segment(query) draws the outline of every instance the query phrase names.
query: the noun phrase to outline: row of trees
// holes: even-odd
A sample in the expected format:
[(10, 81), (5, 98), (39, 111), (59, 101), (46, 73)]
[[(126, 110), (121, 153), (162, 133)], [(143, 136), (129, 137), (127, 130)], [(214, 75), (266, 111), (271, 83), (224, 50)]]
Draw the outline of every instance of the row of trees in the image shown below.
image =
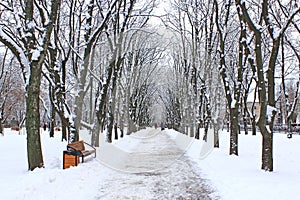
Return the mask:
[[(3, 131), (3, 125), (11, 124), (16, 123), (20, 123), (24, 117), (25, 110), (24, 103), (25, 99), (25, 95), (24, 91), (22, 87), (22, 80), (20, 74), (14, 69), (18, 66), (12, 57), (10, 57), (8, 49), (5, 49), (3, 53), (3, 57), (1, 57), (0, 80), (0, 134), (4, 134)], [(15, 116), (12, 120), (10, 116)]]
[[(292, 115), (294, 115), (298, 99), (300, 61), (299, 56), (299, 19), (300, 8), (296, 1), (283, 2), (275, 0), (250, 1), (231, 0), (223, 1), (173, 0), (171, 4), (174, 12), (166, 15), (163, 21), (166, 27), (175, 33), (171, 41), (173, 45), (170, 55), (174, 66), (169, 70), (176, 78), (165, 91), (167, 95), (165, 100), (168, 123), (192, 137), (199, 138), (199, 127), (205, 127), (204, 141), (206, 140), (208, 127), (211, 123), (215, 131), (215, 146), (218, 146), (218, 130), (222, 127), (219, 125), (227, 119), (230, 125), (230, 154), (238, 155), (238, 136), (241, 122), (247, 127), (248, 122), (252, 124), (252, 130), (254, 135), (257, 125), (262, 135), (262, 164), (261, 168), (267, 171), (273, 171), (273, 130), (276, 114), (281, 113), (286, 123), (290, 123)], [(296, 82), (296, 90), (289, 95), (285, 86), (291, 83), (286, 80), (291, 77)], [(259, 113), (254, 112), (257, 99), (259, 103)], [(250, 106), (248, 98), (254, 94), (254, 100)], [(284, 102), (279, 109), (278, 102)]]
[[(218, 147), (218, 132), (224, 122), (230, 124), (230, 154), (238, 155), (238, 134), (240, 130), (240, 118), (246, 128), (249, 120), (254, 131), (257, 125), (263, 137), (262, 158), (262, 170), (273, 171), (273, 129), (277, 108), (276, 101), (280, 99), (282, 107), (281, 113), (287, 123), (291, 120), (297, 104), (299, 83), (292, 99), (287, 96), (286, 78), (296, 73), (298, 82), (300, 60), (299, 51), (299, 15), (300, 9), (295, 0), (286, 3), (276, 0), (250, 1), (234, 1), (172, 0), (170, 10), (167, 15), (161, 17), (164, 28), (155, 29), (150, 27), (148, 23), (157, 2), (152, 0), (110, 0), (106, 1), (90, 0), (45, 1), (41, 0), (13, 1), (5, 0), (0, 3), (0, 41), (4, 46), (0, 90), (4, 91), (0, 95), (1, 121), (8, 115), (7, 102), (8, 96), (15, 96), (9, 89), (9, 80), (15, 73), (15, 61), (19, 63), (19, 70), (22, 75), (26, 97), (26, 118), (28, 161), (30, 171), (44, 165), (40, 141), (41, 116), (50, 120), (50, 136), (54, 136), (55, 118), (59, 117), (62, 127), (62, 139), (70, 142), (78, 140), (80, 127), (85, 127), (92, 132), (92, 145), (99, 146), (99, 133), (105, 130), (108, 142), (112, 142), (112, 137), (118, 138), (118, 134), (113, 132), (119, 126), (122, 138), (127, 125), (127, 134), (165, 118), (168, 125), (199, 140), (201, 127), (206, 131), (202, 139), (207, 140), (207, 130), (212, 124), (215, 134), (215, 146)], [(258, 94), (260, 113), (254, 113), (255, 97), (251, 108), (248, 104), (248, 98), (251, 93)], [(164, 107), (164, 117), (158, 116), (162, 113), (160, 107)], [(280, 94), (276, 87), (283, 89)], [(9, 66), (10, 59), (14, 64)], [(278, 76), (280, 81), (274, 81)], [(10, 73), (10, 66), (14, 73)]]
[[(107, 141), (111, 143), (113, 126), (119, 126), (123, 135), (124, 126), (128, 126), (128, 135), (139, 126), (149, 126), (152, 119), (150, 107), (156, 102), (152, 96), (156, 91), (154, 76), (159, 73), (158, 64), (163, 55), (163, 48), (156, 34), (148, 29), (147, 22), (155, 5), (155, 1), (116, 0), (105, 1), (89, 0), (70, 0), (66, 1), (54, 0), (49, 1), (30, 0), (26, 1), (1, 1), (0, 6), (1, 13), (0, 40), (4, 45), (3, 49), (10, 49), (9, 57), (18, 61), (23, 79), (23, 87), (26, 93), (26, 119), (28, 166), (30, 170), (44, 166), (40, 139), (41, 111), (46, 112), (42, 117), (50, 119), (50, 136), (54, 136), (55, 118), (59, 117), (62, 127), (62, 138), (70, 142), (78, 140), (80, 127), (85, 127), (92, 131), (92, 142), (94, 146), (99, 146), (99, 131), (106, 129)], [(5, 103), (5, 93), (1, 93), (1, 104)], [(7, 82), (2, 68), (3, 84)], [(8, 89), (3, 85), (3, 90), (10, 94)], [(8, 62), (3, 59), (3, 66)]]

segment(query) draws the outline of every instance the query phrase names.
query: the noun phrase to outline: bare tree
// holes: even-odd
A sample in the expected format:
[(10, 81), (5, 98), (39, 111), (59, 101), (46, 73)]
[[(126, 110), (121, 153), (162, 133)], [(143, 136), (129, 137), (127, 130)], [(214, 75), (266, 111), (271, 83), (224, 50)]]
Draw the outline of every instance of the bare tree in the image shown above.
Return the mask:
[[(240, 16), (246, 23), (249, 28), (254, 35), (255, 40), (253, 45), (255, 45), (254, 52), (257, 77), (258, 81), (257, 80), (259, 98), (260, 110), (259, 118), (257, 124), (263, 137), (262, 156), (262, 164), (261, 168), (267, 171), (273, 171), (273, 127), (276, 113), (275, 102), (275, 68), (279, 51), (280, 43), (285, 32), (292, 22), (296, 15), (300, 12), (300, 8), (295, 9), (295, 11), (289, 14), (286, 18), (284, 24), (281, 24), (272, 13), (272, 7), (276, 5), (275, 3), (271, 4), (269, 0), (263, 0), (260, 6), (255, 10), (256, 16), (258, 12), (259, 20), (255, 20), (251, 13), (253, 14), (244, 1), (236, 0), (235, 2)], [(263, 27), (265, 27), (267, 31), (267, 36), (271, 41), (271, 45), (264, 45), (263, 41), (264, 37)], [(263, 52), (264, 46), (270, 53), (266, 55)], [(264, 73), (267, 67), (266, 78)], [(263, 61), (267, 59), (267, 63)]]
[[(23, 71), (26, 84), (27, 84), (26, 89), (27, 94), (26, 103), (26, 118), (27, 140), (28, 166), (29, 170), (33, 170), (37, 167), (43, 167), (44, 165), (40, 141), (40, 133), (39, 129), (40, 125), (39, 99), (41, 79), (41, 73), (47, 50), (49, 45), (54, 23), (56, 23), (57, 15), (60, 2), (61, 1), (55, 0), (48, 2), (29, 0), (24, 3), (19, 4), (16, 2), (13, 3), (9, 1), (1, 2), (1, 10), (5, 10), (1, 17), (4, 22), (0, 28), (0, 41), (8, 47), (18, 60)], [(20, 15), (19, 12), (25, 12), (24, 16)], [(14, 27), (18, 27), (15, 32)]]
[[(238, 134), (240, 130), (239, 121), (239, 113), (241, 106), (241, 89), (244, 67), (242, 60), (243, 50), (241, 44), (243, 34), (242, 30), (240, 35), (238, 51), (234, 48), (237, 48), (231, 43), (226, 46), (228, 42), (227, 40), (235, 41), (234, 39), (234, 35), (228, 34), (230, 30), (234, 28), (235, 22), (230, 20), (230, 18), (233, 18), (234, 12), (232, 12), (232, 2), (228, 1), (223, 5), (225, 9), (225, 13), (222, 13), (218, 10), (220, 9), (218, 1), (214, 0), (216, 12), (215, 19), (219, 36), (219, 46), (220, 62), (219, 69), (225, 91), (225, 95), (227, 100), (229, 112), (230, 120), (230, 150), (229, 154), (238, 155)], [(238, 58), (232, 55), (238, 53)], [(221, 17), (224, 16), (224, 18)]]
[(12, 86), (11, 82), (12, 66), (13, 59), (11, 59), (11, 61), (9, 65), (8, 66), (6, 65), (8, 54), (8, 49), (6, 48), (5, 52), (1, 60), (2, 60), (1, 64), (0, 73), (0, 134), (3, 135), (4, 135), (3, 125), (3, 121), (5, 121), (5, 115), (8, 115), (4, 112), (7, 111), (6, 107), (9, 95), (9, 94), (11, 91)]

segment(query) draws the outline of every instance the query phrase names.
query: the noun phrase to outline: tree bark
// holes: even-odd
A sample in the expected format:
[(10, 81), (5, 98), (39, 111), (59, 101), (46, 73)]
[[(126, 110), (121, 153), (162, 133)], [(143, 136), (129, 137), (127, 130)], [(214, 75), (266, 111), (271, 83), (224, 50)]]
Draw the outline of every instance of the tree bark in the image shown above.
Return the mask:
[[(49, 133), (50, 137), (54, 137), (54, 132), (55, 120), (55, 116), (54, 117), (53, 114), (53, 109), (51, 112), (51, 117), (52, 115), (51, 120), (49, 124), (50, 125), (49, 128)], [(54, 111), (54, 115), (55, 115), (55, 110)]]
[(229, 153), (230, 155), (235, 154), (233, 155), (238, 155), (238, 140), (239, 128), (238, 115), (239, 117), (238, 109), (236, 108), (230, 108), (230, 148)]
[(100, 124), (95, 122), (95, 125), (93, 131), (92, 129), (92, 133), (91, 142), (92, 146), (97, 147), (101, 146), (99, 144), (100, 140), (99, 142), (100, 136)]
[(3, 125), (2, 124), (2, 116), (0, 116), (0, 135), (4, 135)]
[(218, 123), (214, 123), (214, 146), (215, 148), (219, 148), (219, 133), (220, 125)]
[(200, 124), (198, 121), (196, 129), (195, 139), (198, 139), (199, 141), (200, 137)]
[(114, 139), (117, 140), (118, 140), (118, 128), (117, 123), (114, 123), (114, 137), (115, 135)]
[(40, 137), (40, 113), (39, 109), (40, 105), (39, 100), (40, 91), (41, 75), (41, 64), (33, 63), (31, 66), (30, 74), (29, 83), (27, 87), (26, 108), (26, 119), (27, 141), (27, 150), (28, 158), (29, 170), (33, 170), (37, 167), (43, 167), (44, 165)]
[[(262, 164), (261, 169), (265, 170), (266, 171), (273, 171), (273, 135), (272, 133), (269, 133), (262, 135), (262, 147), (263, 145), (262, 152)], [(268, 131), (266, 130), (265, 130), (266, 132)]]
[(256, 128), (255, 115), (251, 120), (252, 131), (252, 135), (256, 135)]
[(246, 108), (243, 108), (243, 123), (245, 135), (248, 135), (248, 124), (246, 114), (247, 113)]

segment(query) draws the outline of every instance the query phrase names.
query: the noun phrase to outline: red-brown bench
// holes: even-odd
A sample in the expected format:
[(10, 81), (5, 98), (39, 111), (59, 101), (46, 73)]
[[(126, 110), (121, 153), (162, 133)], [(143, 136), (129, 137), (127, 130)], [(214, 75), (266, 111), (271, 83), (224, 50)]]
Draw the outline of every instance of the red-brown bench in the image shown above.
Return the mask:
[[(73, 152), (73, 156), (74, 155), (78, 156), (82, 158), (82, 162), (84, 162), (84, 158), (90, 155), (93, 155), (93, 153), (95, 158), (96, 156), (96, 149), (94, 147), (87, 143), (81, 140), (81, 141), (74, 142), (67, 145), (67, 150)], [(85, 147), (86, 144), (89, 148), (87, 150)]]

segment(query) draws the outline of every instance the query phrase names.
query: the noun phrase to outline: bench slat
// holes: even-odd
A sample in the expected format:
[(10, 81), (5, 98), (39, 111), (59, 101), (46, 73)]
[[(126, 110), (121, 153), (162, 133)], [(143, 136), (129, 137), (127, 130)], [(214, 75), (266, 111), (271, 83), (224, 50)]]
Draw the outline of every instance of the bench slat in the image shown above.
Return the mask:
[(83, 153), (82, 154), (85, 156), (90, 155), (96, 152), (95, 150), (86, 150), (81, 152)]
[(80, 151), (86, 150), (85, 149), (85, 147), (83, 141), (82, 140), (80, 141), (74, 142), (70, 144), (68, 144), (68, 146)]
[[(95, 158), (96, 156), (96, 149), (92, 146), (90, 144), (86, 143), (85, 142), (81, 140), (81, 141), (74, 142), (67, 145), (67, 149), (73, 151), (77, 152), (76, 153), (76, 155), (80, 156), (82, 158), (82, 162), (84, 162), (84, 157), (86, 156), (90, 156), (88, 155), (94, 154)], [(89, 147), (94, 149), (91, 150), (86, 150), (85, 148), (85, 144), (89, 146)]]

